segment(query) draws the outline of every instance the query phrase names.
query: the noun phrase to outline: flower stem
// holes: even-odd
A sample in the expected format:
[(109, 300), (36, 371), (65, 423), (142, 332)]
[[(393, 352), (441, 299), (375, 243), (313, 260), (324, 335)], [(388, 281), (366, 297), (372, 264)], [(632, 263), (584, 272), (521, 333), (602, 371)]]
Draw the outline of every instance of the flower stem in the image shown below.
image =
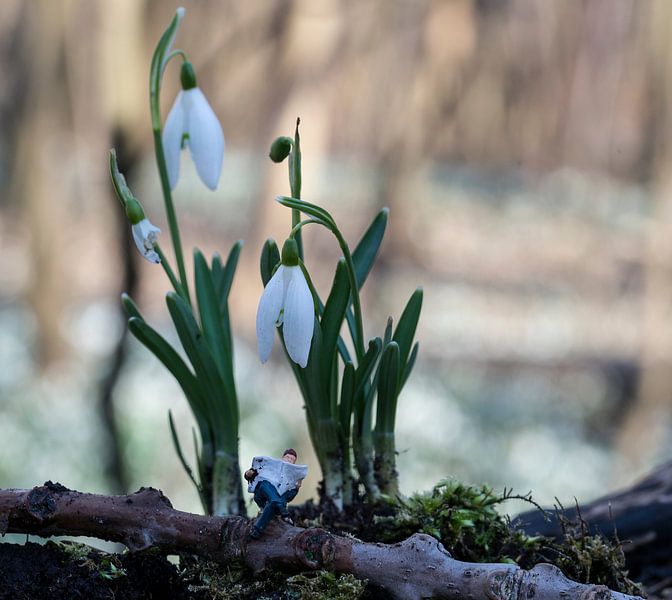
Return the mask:
[[(299, 243), (300, 230), (306, 225), (314, 223), (327, 227), (335, 236), (343, 253), (346, 264), (355, 318), (355, 334), (353, 337), (358, 363), (360, 362), (365, 353), (364, 342), (363, 321), (361, 305), (357, 283), (355, 267), (349, 247), (335, 223), (326, 223), (324, 220), (316, 218), (310, 218), (302, 221), (297, 221), (290, 232), (289, 237), (293, 237)], [(293, 214), (295, 212), (300, 213), (299, 209), (292, 209)]]
[(365, 353), (364, 342), (363, 321), (361, 305), (354, 264), (349, 247), (337, 227), (332, 230), (337, 239), (345, 259), (351, 291), (351, 295), (355, 319), (356, 337), (354, 341), (358, 364), (360, 363)]
[(176, 277), (165, 255), (159, 245), (160, 244), (154, 243), (154, 249), (160, 257), (162, 266), (176, 293), (187, 302), (188, 302), (184, 289), (179, 281)]
[[(297, 118), (294, 141), (288, 162), (291, 196), (300, 200), (302, 178), (301, 169), (301, 162), (300, 139), (298, 127), (301, 119)], [(304, 257), (301, 233), (299, 228), (295, 236), (296, 241), (298, 246), (299, 256), (302, 261)], [(292, 225), (293, 231), (301, 221), (299, 209), (292, 209)]]
[[(191, 306), (188, 283), (179, 230), (168, 177), (162, 140), (160, 127), (153, 129), (156, 159), (160, 177), (166, 212), (179, 273), (180, 281), (184, 293), (183, 298)], [(158, 101), (156, 108), (158, 112)], [(154, 105), (151, 110), (154, 111)]]

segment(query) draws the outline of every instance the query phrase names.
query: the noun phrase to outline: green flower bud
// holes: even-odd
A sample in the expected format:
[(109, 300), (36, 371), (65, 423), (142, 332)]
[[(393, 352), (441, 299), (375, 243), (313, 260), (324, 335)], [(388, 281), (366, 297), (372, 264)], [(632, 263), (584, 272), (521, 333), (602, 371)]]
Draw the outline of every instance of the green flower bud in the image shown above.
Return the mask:
[(135, 225), (139, 223), (146, 218), (142, 207), (137, 199), (132, 197), (126, 201), (125, 208), (126, 215), (131, 225)]
[(194, 70), (192, 63), (188, 61), (184, 61), (181, 68), (180, 78), (181, 84), (183, 90), (188, 90), (197, 87), (195, 71)]
[(293, 267), (298, 266), (299, 262), (299, 256), (298, 245), (294, 238), (288, 238), (284, 243), (281, 256), (281, 261), (283, 265)]
[(281, 162), (290, 154), (293, 142), (292, 138), (285, 136), (275, 138), (270, 148), (269, 156), (273, 162), (277, 163)]

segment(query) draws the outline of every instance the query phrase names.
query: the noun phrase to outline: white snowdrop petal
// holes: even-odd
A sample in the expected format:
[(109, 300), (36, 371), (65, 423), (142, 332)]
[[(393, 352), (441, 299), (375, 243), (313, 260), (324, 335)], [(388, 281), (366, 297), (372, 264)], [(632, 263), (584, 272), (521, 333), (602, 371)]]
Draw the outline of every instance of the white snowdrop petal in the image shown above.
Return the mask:
[(188, 146), (199, 176), (205, 185), (214, 191), (217, 187), (221, 172), (225, 146), (224, 136), (220, 123), (205, 97), (199, 88), (194, 88), (184, 92), (187, 110), (187, 129), (189, 137)]
[(285, 295), (283, 335), (288, 354), (293, 361), (305, 368), (307, 363), (312, 339), (314, 324), (314, 307), (312, 295), (301, 269), (297, 267), (291, 267), (291, 277)]
[(285, 267), (281, 265), (267, 284), (260, 299), (257, 312), (256, 321), (257, 344), (259, 357), (262, 363), (266, 362), (270, 356), (273, 346), (276, 326), (275, 325), (282, 307), (284, 288), (283, 272)]
[(145, 219), (132, 226), (132, 233), (136, 246), (143, 257), (147, 260), (155, 264), (160, 264), (160, 258), (154, 249), (153, 244), (156, 240), (156, 234), (160, 233), (160, 229), (151, 224), (148, 219)]
[(168, 115), (162, 134), (162, 139), (170, 188), (174, 189), (178, 181), (180, 168), (180, 159), (182, 139), (185, 129), (185, 115), (183, 103), (183, 98), (184, 92), (180, 90)]

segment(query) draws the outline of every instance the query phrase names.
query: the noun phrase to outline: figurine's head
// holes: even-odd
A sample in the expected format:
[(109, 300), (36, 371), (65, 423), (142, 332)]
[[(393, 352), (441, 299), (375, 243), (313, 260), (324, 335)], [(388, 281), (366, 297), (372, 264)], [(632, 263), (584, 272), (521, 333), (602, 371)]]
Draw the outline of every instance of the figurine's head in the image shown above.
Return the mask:
[(291, 463), (291, 464), (295, 464), (297, 459), (297, 454), (295, 450), (291, 448), (287, 448), (283, 453), (282, 458), (283, 461)]

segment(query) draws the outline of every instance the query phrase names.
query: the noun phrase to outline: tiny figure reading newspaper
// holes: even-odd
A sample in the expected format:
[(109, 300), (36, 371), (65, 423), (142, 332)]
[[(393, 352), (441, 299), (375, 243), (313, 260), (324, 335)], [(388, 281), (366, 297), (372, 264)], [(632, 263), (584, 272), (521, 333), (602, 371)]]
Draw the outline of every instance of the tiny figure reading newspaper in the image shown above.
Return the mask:
[(297, 454), (294, 449), (290, 448), (284, 451), (281, 460), (266, 456), (258, 456), (253, 458), (252, 467), (245, 472), (244, 476), (248, 483), (248, 492), (254, 494), (254, 501), (262, 511), (261, 515), (257, 520), (250, 533), (250, 538), (259, 539), (274, 513), (290, 524), (294, 524), (287, 509), (287, 503), (294, 499), (297, 494), (303, 480), (307, 474), (308, 467), (304, 465), (296, 465)]

